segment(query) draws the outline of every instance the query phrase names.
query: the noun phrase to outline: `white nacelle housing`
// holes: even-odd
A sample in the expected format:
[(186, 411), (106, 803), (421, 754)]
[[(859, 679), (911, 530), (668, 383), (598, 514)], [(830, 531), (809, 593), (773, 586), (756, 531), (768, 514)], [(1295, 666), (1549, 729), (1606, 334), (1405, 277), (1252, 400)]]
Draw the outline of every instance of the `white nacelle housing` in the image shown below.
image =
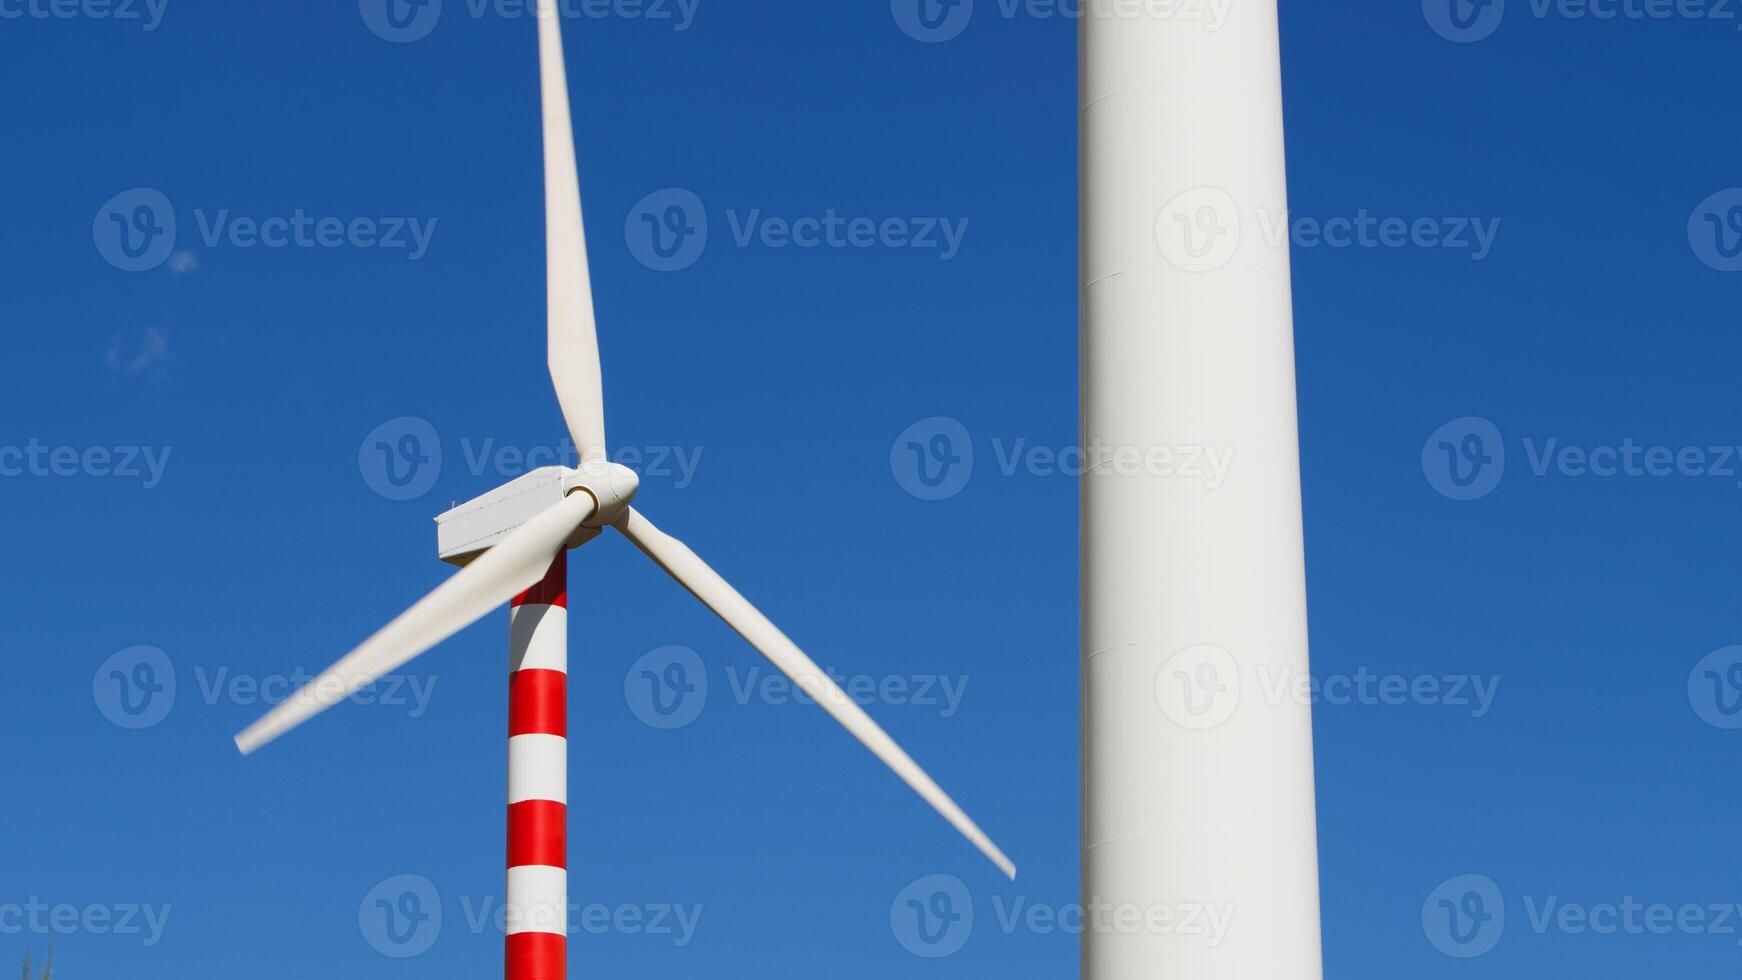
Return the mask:
[(598, 507), (570, 538), (565, 547), (575, 548), (595, 538), (604, 525), (618, 520), (638, 490), (639, 480), (634, 472), (616, 463), (586, 463), (577, 470), (559, 466), (541, 467), (437, 517), (438, 531), (438, 555), (442, 561), (464, 566), (520, 526), (572, 493), (585, 493), (592, 497)]
[[(459, 506), (437, 517), (438, 556), (443, 561), (463, 567), (532, 517), (561, 501), (572, 484), (574, 471), (562, 466), (549, 466), (536, 469)], [(576, 547), (597, 536), (598, 528), (581, 527), (570, 540), (569, 547)]]

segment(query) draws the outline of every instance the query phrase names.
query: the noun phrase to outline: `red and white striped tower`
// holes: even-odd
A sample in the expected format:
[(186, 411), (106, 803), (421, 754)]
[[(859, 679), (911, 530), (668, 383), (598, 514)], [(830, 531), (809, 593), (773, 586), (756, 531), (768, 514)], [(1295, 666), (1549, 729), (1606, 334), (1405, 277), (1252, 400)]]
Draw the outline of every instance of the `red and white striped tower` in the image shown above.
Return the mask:
[(564, 980), (566, 972), (566, 807), (567, 551), (559, 553), (542, 582), (513, 599), (511, 609), (507, 845), (505, 977), (509, 980)]

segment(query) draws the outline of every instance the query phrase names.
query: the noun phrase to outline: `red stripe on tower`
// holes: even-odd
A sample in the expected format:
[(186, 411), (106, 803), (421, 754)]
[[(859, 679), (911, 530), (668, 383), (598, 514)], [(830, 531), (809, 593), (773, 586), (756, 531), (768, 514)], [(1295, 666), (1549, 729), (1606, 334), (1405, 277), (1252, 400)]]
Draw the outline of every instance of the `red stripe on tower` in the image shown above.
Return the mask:
[(508, 935), (506, 946), (506, 976), (511, 980), (566, 980), (566, 938), (536, 931)]
[(523, 668), (510, 675), (510, 735), (543, 734), (566, 737), (566, 674), (560, 670)]
[(563, 804), (542, 800), (527, 800), (508, 806), (508, 867), (536, 865), (566, 868), (566, 808)]
[(515, 597), (510, 604), (514, 607), (530, 604), (541, 604), (567, 608), (567, 554), (565, 550), (555, 561), (541, 582)]
[(507, 815), (507, 863), (505, 971), (506, 980), (565, 980), (567, 919), (566, 868), (566, 787), (567, 553), (558, 556), (542, 581), (513, 600), (511, 611), (509, 727), (509, 795)]

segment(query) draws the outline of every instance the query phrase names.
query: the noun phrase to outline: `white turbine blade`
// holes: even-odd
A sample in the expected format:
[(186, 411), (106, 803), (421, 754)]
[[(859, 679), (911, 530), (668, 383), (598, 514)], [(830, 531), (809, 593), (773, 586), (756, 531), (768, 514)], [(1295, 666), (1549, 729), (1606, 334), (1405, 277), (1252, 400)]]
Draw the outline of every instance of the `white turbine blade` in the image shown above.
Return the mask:
[(547, 246), (548, 364), (559, 403), (582, 462), (601, 462), (607, 459), (601, 373), (562, 41), (556, 0), (539, 0), (537, 11), (540, 56)]
[(236, 745), (247, 755), (462, 629), (540, 581), (577, 526), (590, 517), (596, 507), (592, 496), (576, 492), (529, 520), (237, 736)]
[(614, 526), (651, 559), (713, 611), (806, 692), (1011, 878), (1015, 877), (1015, 865), (917, 763), (826, 674), (808, 656), (685, 544), (659, 530), (635, 510), (629, 508)]

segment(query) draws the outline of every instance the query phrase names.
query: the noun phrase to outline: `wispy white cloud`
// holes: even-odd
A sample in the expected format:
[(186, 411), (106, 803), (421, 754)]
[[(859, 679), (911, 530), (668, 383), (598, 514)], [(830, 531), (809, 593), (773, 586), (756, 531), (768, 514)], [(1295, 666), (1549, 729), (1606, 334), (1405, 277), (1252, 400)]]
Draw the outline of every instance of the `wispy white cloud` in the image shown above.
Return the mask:
[(105, 356), (105, 363), (109, 370), (131, 375), (162, 369), (171, 359), (167, 331), (160, 327), (145, 328), (137, 342), (130, 341), (121, 334), (115, 334)]

